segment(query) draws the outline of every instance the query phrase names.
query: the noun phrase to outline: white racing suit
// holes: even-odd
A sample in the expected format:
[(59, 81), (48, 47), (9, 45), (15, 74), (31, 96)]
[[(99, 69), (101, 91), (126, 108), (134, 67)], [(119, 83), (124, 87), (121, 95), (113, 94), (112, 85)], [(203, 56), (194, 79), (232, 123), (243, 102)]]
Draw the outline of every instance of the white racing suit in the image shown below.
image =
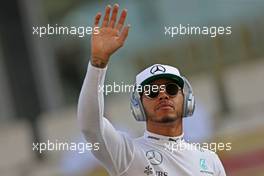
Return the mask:
[(221, 162), (215, 153), (195, 146), (184, 141), (183, 135), (175, 137), (169, 137), (151, 133), (146, 130), (145, 133), (142, 137), (136, 139), (132, 139), (123, 133), (116, 130), (112, 125), (104, 116), (104, 99), (102, 91), (98, 91), (103, 85), (107, 68), (102, 69), (93, 66), (89, 63), (86, 75), (79, 98), (78, 107), (78, 120), (83, 134), (88, 142), (95, 143), (99, 143), (99, 150), (93, 150), (92, 152), (94, 155), (103, 165), (112, 176), (226, 176), (225, 172)]

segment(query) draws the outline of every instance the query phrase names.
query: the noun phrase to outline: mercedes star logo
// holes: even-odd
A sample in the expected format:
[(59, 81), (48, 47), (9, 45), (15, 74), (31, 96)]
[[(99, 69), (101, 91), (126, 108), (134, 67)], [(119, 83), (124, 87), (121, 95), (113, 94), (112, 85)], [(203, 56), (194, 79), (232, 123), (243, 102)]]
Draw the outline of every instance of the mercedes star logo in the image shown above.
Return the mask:
[(152, 165), (158, 165), (162, 163), (163, 159), (163, 157), (161, 153), (157, 151), (153, 150), (149, 150), (151, 151), (147, 151), (146, 154), (147, 159), (149, 160)]
[(165, 66), (164, 68), (162, 65), (155, 65), (151, 68), (150, 73), (153, 74), (154, 74), (159, 71), (160, 72), (166, 72)]

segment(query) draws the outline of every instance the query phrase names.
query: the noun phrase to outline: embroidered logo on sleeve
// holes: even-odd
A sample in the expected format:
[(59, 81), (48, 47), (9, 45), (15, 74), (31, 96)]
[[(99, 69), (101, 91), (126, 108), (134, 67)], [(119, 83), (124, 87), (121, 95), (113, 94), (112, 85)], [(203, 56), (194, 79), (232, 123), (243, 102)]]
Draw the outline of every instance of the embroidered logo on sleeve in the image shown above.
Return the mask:
[(209, 175), (214, 175), (214, 172), (210, 171), (208, 167), (208, 165), (205, 159), (200, 159), (200, 172), (202, 173), (211, 174)]

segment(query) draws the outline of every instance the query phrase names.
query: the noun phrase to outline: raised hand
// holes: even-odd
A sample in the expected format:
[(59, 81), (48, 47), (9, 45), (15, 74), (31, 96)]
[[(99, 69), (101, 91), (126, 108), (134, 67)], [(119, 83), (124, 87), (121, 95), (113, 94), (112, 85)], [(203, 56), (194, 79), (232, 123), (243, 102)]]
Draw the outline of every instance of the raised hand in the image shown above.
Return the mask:
[[(117, 23), (116, 22), (119, 6), (118, 4), (115, 4), (112, 9), (109, 4), (105, 9), (105, 14), (101, 27), (99, 27), (99, 23), (101, 16), (102, 16), (100, 12), (95, 16), (94, 25), (94, 27), (97, 27), (99, 31), (97, 34), (93, 33), (92, 35), (91, 42), (91, 64), (97, 67), (104, 68), (107, 64), (111, 55), (118, 49), (123, 46), (124, 43), (128, 35), (129, 29), (130, 26), (128, 25), (124, 27), (124, 23), (126, 19), (127, 14), (127, 10), (125, 9), (122, 11), (119, 19)], [(110, 17), (111, 11), (112, 10), (112, 15), (110, 19)]]

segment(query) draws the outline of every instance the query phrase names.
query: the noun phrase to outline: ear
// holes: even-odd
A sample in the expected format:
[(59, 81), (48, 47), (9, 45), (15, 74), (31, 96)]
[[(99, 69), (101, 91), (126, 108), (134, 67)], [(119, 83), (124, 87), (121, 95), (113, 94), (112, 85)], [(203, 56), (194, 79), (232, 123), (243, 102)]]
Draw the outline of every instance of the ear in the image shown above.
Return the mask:
[[(142, 107), (145, 113), (146, 118), (147, 120), (147, 113), (145, 105), (147, 99), (146, 96), (145, 98), (143, 94), (140, 98)], [(144, 102), (145, 102), (145, 103), (144, 104)]]
[(144, 110), (145, 112), (145, 108), (144, 101), (142, 100), (146, 99), (142, 96), (144, 95), (141, 95), (140, 98), (141, 103)]

